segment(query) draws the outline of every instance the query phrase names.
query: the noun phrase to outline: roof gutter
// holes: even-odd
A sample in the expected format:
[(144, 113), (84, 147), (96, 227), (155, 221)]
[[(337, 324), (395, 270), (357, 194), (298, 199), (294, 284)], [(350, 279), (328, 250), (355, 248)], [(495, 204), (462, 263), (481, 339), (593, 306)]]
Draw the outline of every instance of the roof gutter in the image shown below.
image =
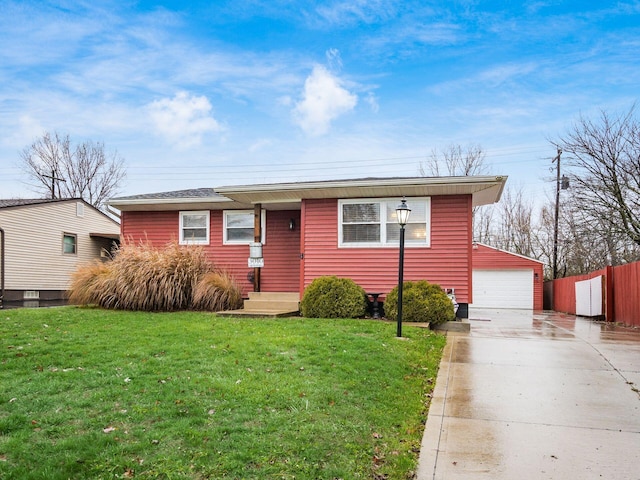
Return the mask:
[(373, 187), (422, 185), (430, 185), (479, 184), (491, 182), (502, 182), (505, 176), (464, 176), (442, 177), (407, 177), (385, 178), (370, 178), (351, 180), (343, 180), (308, 182), (300, 182), (227, 186), (215, 188), (216, 192), (222, 195), (226, 193), (233, 193), (258, 192), (267, 191), (269, 192), (278, 191), (326, 189), (346, 187)]
[(129, 206), (140, 205), (166, 205), (192, 203), (213, 203), (232, 202), (232, 199), (224, 198), (218, 196), (214, 197), (193, 197), (171, 198), (162, 199), (158, 198), (126, 199), (119, 200), (114, 198), (106, 203), (112, 207), (118, 208), (118, 205), (125, 205)]
[(333, 198), (360, 198), (391, 196), (412, 196), (435, 195), (470, 194), (473, 198), (473, 205), (478, 206), (497, 202), (501, 197), (507, 178), (506, 176), (493, 175), (488, 176), (424, 177), (369, 178), (346, 180), (268, 184), (227, 186), (217, 188), (215, 192), (242, 203), (254, 203), (271, 204), (277, 202), (290, 202), (308, 199)]

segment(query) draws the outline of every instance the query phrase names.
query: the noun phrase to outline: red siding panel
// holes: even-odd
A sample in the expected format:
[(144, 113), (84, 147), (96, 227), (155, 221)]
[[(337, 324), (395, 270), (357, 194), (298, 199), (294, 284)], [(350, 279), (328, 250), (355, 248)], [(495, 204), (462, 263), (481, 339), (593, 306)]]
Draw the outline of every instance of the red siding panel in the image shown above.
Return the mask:
[[(398, 283), (398, 247), (370, 248), (338, 248), (338, 200), (326, 200), (308, 200), (304, 202), (304, 239), (304, 258), (303, 287), (319, 276), (332, 275), (351, 278), (368, 291), (388, 292)], [(419, 248), (411, 247), (405, 248), (405, 264), (404, 277), (406, 281), (423, 279), (439, 284), (444, 288), (455, 288), (458, 302), (468, 303), (471, 273), (470, 258), (471, 228), (470, 224), (471, 196), (449, 196), (445, 197), (431, 197), (431, 247)]]
[(155, 246), (162, 246), (172, 241), (178, 241), (179, 225), (179, 212), (175, 211), (149, 212), (125, 211), (121, 213), (121, 238), (126, 242), (148, 242)]
[(249, 249), (248, 245), (224, 245), (223, 240), (224, 236), (223, 231), (223, 211), (217, 210), (211, 211), (210, 226), (210, 245), (206, 247), (206, 251), (214, 263), (219, 267), (231, 272), (242, 286), (243, 294), (253, 290), (253, 285), (251, 281), (250, 282), (246, 275), (254, 270), (248, 267), (247, 260), (249, 256)]
[[(261, 272), (261, 290), (267, 292), (298, 292), (299, 287), (300, 269), (300, 211), (267, 211), (267, 223), (265, 244), (263, 250), (265, 265)], [(289, 229), (290, 220), (293, 220), (295, 225), (293, 230)]]
[(543, 265), (539, 262), (531, 259), (483, 245), (479, 244), (472, 248), (472, 258), (473, 268), (482, 269), (496, 269), (500, 270), (507, 269), (532, 269), (533, 281), (533, 306), (534, 310), (543, 310)]
[[(370, 248), (338, 248), (338, 199), (304, 200), (301, 212), (295, 211), (267, 211), (266, 241), (263, 250), (265, 265), (261, 272), (262, 291), (300, 291), (316, 277), (324, 275), (335, 275), (351, 278), (368, 291), (378, 291), (385, 294), (398, 284), (398, 247)], [(431, 198), (431, 246), (422, 248), (410, 247), (405, 248), (405, 281), (426, 279), (445, 288), (455, 288), (458, 302), (470, 303), (471, 259), (471, 197), (467, 195)], [(160, 246), (178, 238), (179, 212), (122, 212), (122, 237), (135, 241), (146, 240)], [(223, 212), (212, 210), (210, 244), (205, 250), (216, 264), (233, 272), (242, 285), (245, 292), (253, 290), (246, 275), (253, 270), (247, 267), (248, 249), (246, 245), (235, 246), (223, 245)], [(289, 221), (292, 217), (298, 226), (294, 231), (289, 231)], [(304, 259), (300, 260), (300, 253), (304, 253)]]
[[(297, 292), (299, 287), (300, 269), (300, 237), (299, 226), (293, 231), (289, 231), (289, 220), (293, 218), (297, 226), (300, 222), (300, 211), (272, 211), (267, 213), (265, 245), (263, 251), (265, 266), (261, 272), (261, 291)], [(161, 211), (159, 212), (122, 212), (121, 229), (123, 236), (127, 241), (140, 242), (150, 242), (153, 246), (161, 247), (179, 238), (179, 211)], [(253, 286), (246, 276), (254, 270), (248, 267), (249, 247), (245, 245), (223, 245), (223, 211), (211, 211), (210, 224), (210, 244), (204, 247), (209, 258), (217, 266), (231, 272), (241, 284), (244, 294), (253, 290)]]

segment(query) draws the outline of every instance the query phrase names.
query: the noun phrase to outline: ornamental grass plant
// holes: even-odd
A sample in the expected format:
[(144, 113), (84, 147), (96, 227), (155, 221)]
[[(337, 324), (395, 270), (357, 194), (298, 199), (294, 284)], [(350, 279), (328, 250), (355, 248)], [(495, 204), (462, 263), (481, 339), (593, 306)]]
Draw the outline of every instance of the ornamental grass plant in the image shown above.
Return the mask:
[(243, 300), (241, 288), (233, 276), (227, 271), (208, 272), (201, 276), (194, 290), (192, 306), (194, 310), (217, 311), (229, 310), (241, 308), (243, 304)]
[(222, 310), (237, 307), (242, 298), (240, 288), (229, 274), (217, 269), (209, 260), (201, 246), (183, 246), (174, 242), (163, 248), (158, 248), (148, 244), (125, 244), (116, 252), (112, 261), (102, 263), (100, 261), (79, 267), (73, 275), (69, 291), (69, 303), (81, 305), (96, 305), (110, 309), (167, 312), (194, 308), (201, 309), (213, 308)]
[(3, 480), (195, 479), (413, 479), (428, 406), (445, 338), (426, 329), (406, 328), (404, 342), (394, 338), (394, 325), (372, 320), (312, 319), (231, 319), (200, 312), (149, 313), (74, 307), (5, 310), (0, 313), (0, 475)]

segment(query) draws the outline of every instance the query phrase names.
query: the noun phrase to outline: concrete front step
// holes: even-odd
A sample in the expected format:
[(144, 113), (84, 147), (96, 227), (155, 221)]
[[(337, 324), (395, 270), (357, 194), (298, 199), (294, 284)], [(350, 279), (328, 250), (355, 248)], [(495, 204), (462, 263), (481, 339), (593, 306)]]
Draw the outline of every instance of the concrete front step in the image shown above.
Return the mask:
[(299, 304), (296, 300), (295, 302), (287, 301), (249, 300), (248, 300), (244, 302), (244, 310), (250, 311), (271, 310), (280, 310), (299, 311)]
[(248, 292), (249, 301), (256, 300), (279, 301), (293, 301), (297, 302), (300, 300), (300, 296), (298, 292)]
[(274, 318), (279, 317), (296, 316), (299, 312), (299, 294), (296, 292), (249, 292), (249, 299), (244, 301), (244, 308), (240, 310), (217, 312), (221, 315), (240, 317), (270, 317)]
[(251, 311), (274, 310), (295, 311), (299, 311), (299, 294), (296, 292), (249, 292), (249, 299), (244, 301), (244, 310)]

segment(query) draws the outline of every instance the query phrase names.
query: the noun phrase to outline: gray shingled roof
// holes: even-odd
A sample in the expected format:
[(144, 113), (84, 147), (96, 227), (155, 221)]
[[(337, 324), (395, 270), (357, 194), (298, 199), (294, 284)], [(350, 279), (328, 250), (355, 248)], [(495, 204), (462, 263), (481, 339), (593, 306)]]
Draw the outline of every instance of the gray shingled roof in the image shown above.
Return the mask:
[(67, 199), (0, 199), (0, 208), (20, 206), (49, 203), (56, 202), (63, 200), (69, 200)]
[(191, 189), (165, 192), (153, 193), (119, 197), (112, 198), (111, 200), (117, 201), (122, 200), (133, 200), (156, 199), (171, 199), (204, 198), (218, 197), (225, 198), (218, 194), (217, 194), (213, 188), (199, 188), (195, 189)]

